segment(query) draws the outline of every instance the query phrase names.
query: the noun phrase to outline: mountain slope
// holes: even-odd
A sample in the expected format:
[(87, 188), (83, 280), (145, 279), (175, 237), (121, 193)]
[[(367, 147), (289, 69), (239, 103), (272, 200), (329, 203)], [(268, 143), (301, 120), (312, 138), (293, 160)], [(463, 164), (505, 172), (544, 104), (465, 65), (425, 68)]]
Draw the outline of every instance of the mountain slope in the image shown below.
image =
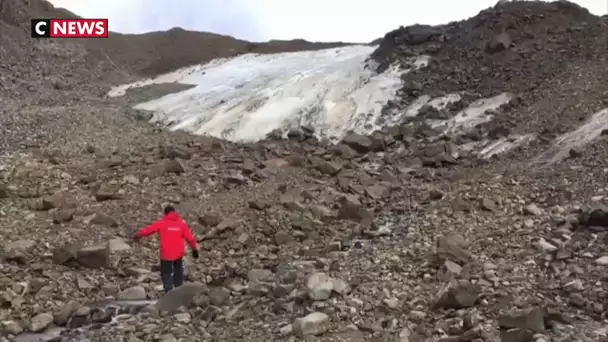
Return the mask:
[[(512, 2), (493, 7), (468, 20), (437, 27), (411, 26), (387, 34), (375, 56), (384, 68), (395, 62), (408, 67), (407, 57), (425, 53), (429, 63), (405, 75), (402, 91), (386, 109), (382, 119), (405, 118), (367, 137), (351, 133), (336, 146), (317, 140), (307, 126), (283, 139), (273, 135), (257, 143), (240, 144), (168, 130), (148, 122), (145, 114), (131, 109), (135, 99), (157, 97), (171, 90), (167, 84), (145, 88), (121, 98), (105, 98), (109, 86), (188, 63), (252, 47), (225, 37), (174, 30), (138, 36), (118, 36), (102, 41), (35, 41), (28, 38), (27, 17), (56, 15), (46, 2), (21, 0), (0, 2), (0, 128), (0, 342), (15, 336), (31, 341), (27, 333), (65, 329), (57, 341), (300, 341), (468, 341), (485, 342), (602, 341), (607, 339), (608, 293), (606, 282), (608, 216), (606, 178), (608, 111), (593, 115), (606, 86), (604, 18), (593, 17), (572, 3)], [(184, 258), (190, 284), (145, 310), (106, 308), (115, 298), (160, 299), (157, 242), (150, 238), (136, 245), (132, 240), (134, 231), (158, 218), (165, 204), (174, 204), (200, 240), (201, 259)], [(520, 130), (537, 139), (492, 159), (477, 155), (466, 147), (508, 137)], [(482, 123), (464, 132), (444, 130), (443, 123), (466, 123), (475, 99), (486, 105), (491, 95), (513, 101), (481, 112)], [(169, 54), (181, 36), (208, 44), (208, 50), (191, 51), (183, 61)], [(548, 165), (535, 164), (534, 156), (565, 144), (565, 158)], [(273, 42), (259, 47), (260, 51), (296, 48), (303, 42)], [(171, 315), (159, 314), (158, 307), (184, 305)], [(118, 311), (134, 315), (105, 326)], [(164, 41), (165, 47), (153, 57), (151, 45)], [(582, 126), (582, 131), (565, 137), (558, 134)], [(493, 41), (504, 28), (510, 39)], [(227, 42), (233, 51), (214, 49)], [(559, 129), (544, 131), (544, 125), (553, 125)]]

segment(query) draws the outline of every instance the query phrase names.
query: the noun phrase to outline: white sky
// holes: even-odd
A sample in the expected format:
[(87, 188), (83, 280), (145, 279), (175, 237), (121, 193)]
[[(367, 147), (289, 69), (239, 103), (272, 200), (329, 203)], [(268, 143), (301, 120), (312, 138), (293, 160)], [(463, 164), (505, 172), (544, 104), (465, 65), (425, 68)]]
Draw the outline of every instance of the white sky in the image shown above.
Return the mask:
[[(50, 0), (56, 7), (64, 7), (81, 16), (93, 18), (108, 18), (111, 31), (126, 33), (138, 33), (163, 30), (178, 26), (190, 30), (205, 31), (229, 35), (253, 41), (263, 41), (273, 39), (288, 39), (301, 38), (313, 41), (334, 41), (367, 42), (380, 37), (401, 25), (405, 26), (417, 23), (426, 24), (441, 24), (474, 16), (481, 10), (494, 5), (498, 0), (424, 0), (420, 1), (402, 0), (223, 0)], [(608, 13), (608, 0), (574, 0), (595, 14), (603, 15)]]

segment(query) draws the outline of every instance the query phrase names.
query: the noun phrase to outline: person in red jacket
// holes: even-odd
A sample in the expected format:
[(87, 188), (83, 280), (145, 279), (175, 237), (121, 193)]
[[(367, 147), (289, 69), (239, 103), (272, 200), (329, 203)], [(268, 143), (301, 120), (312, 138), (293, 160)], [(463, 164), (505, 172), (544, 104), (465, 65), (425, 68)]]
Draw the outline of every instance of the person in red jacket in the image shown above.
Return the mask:
[(164, 217), (141, 229), (135, 234), (135, 241), (156, 233), (159, 235), (160, 263), (161, 276), (165, 293), (174, 288), (182, 285), (184, 276), (183, 269), (183, 257), (185, 253), (184, 240), (188, 243), (192, 251), (193, 258), (197, 259), (199, 256), (197, 243), (191, 231), (187, 225), (177, 213), (172, 205), (164, 208)]

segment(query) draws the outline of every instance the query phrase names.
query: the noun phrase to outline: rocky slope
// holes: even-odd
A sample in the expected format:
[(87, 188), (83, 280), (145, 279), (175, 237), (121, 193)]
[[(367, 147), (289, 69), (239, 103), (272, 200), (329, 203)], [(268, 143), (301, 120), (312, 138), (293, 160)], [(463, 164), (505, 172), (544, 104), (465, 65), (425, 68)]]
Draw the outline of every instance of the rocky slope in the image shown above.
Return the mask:
[[(605, 137), (569, 153), (571, 157), (548, 168), (533, 166), (529, 158), (552, 142), (542, 127), (549, 122), (564, 131), (576, 126), (575, 120), (600, 109), (605, 76), (603, 21), (570, 4), (515, 2), (491, 8), (466, 21), (424, 30), (426, 39), (411, 38), (420, 27), (401, 29), (386, 36), (376, 58), (396, 61), (421, 49), (431, 56), (431, 64), (408, 76), (401, 101), (386, 110), (402, 110), (419, 95), (465, 92), (464, 102), (510, 90), (521, 100), (499, 109), (496, 122), (547, 136), (532, 144), (495, 159), (483, 160), (459, 150), (475, 133), (454, 138), (429, 129), (418, 119), (367, 137), (351, 134), (335, 147), (316, 141), (305, 127), (287, 140), (270, 139), (245, 146), (171, 131), (145, 123), (145, 114), (128, 109), (136, 99), (172, 89), (147, 89), (125, 98), (109, 99), (99, 96), (111, 81), (136, 77), (130, 62), (142, 57), (113, 58), (109, 65), (80, 42), (34, 42), (13, 38), (23, 33), (4, 4), (0, 9), (3, 28), (11, 27), (11, 34), (2, 34), (2, 63), (17, 63), (1, 70), (3, 93), (0, 210), (1, 263), (0, 268), (0, 341), (65, 325), (71, 328), (59, 341), (291, 341), (304, 340), (333, 341), (606, 341), (606, 234)], [(106, 322), (113, 313), (100, 307), (105, 299), (158, 299), (157, 245), (153, 238), (136, 245), (129, 240), (135, 230), (156, 218), (165, 203), (174, 203), (200, 239), (201, 259), (186, 259), (190, 283), (134, 316), (111, 326), (75, 333), (75, 327)], [(504, 27), (512, 42), (499, 51), (483, 49), (508, 21), (520, 24)], [(44, 64), (49, 74), (75, 81), (48, 87), (35, 81)], [(39, 65), (16, 57), (41, 49), (52, 57), (41, 59)], [(576, 38), (595, 58), (573, 51)], [(23, 91), (6, 77), (38, 88)], [(479, 136), (488, 136), (489, 127), (477, 127)]]

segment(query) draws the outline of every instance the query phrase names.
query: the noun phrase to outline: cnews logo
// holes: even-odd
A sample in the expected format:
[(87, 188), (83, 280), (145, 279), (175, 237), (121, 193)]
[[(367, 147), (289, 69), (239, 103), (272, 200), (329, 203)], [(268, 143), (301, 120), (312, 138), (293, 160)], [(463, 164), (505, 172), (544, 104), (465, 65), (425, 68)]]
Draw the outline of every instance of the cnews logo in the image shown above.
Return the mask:
[(107, 38), (109, 33), (108, 26), (108, 19), (31, 19), (31, 36), (34, 38)]

